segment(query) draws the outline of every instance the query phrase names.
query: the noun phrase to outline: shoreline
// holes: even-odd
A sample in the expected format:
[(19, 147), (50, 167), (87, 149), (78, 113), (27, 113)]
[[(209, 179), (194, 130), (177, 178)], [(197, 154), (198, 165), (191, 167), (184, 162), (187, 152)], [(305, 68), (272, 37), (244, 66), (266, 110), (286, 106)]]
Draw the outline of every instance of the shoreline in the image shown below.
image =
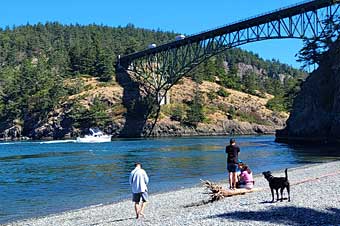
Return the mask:
[[(292, 201), (288, 203), (285, 199), (283, 202), (269, 203), (271, 196), (268, 184), (261, 174), (254, 175), (256, 188), (263, 188), (265, 189), (244, 195), (225, 198), (223, 200), (202, 205), (187, 207), (193, 204), (196, 204), (209, 199), (209, 195), (205, 193), (205, 189), (198, 184), (192, 187), (175, 190), (168, 192), (150, 193), (150, 202), (145, 211), (146, 217), (141, 219), (135, 220), (134, 215), (133, 204), (131, 200), (123, 200), (107, 204), (95, 205), (60, 213), (52, 214), (45, 216), (5, 223), (4, 225), (14, 226), (25, 225), (131, 225), (135, 224), (150, 225), (248, 225), (282, 225), (289, 224), (293, 225), (304, 224), (313, 225), (314, 220), (318, 218), (319, 223), (314, 225), (324, 224), (322, 222), (333, 225), (340, 225), (340, 220), (337, 222), (336, 215), (340, 213), (340, 203), (337, 199), (340, 195), (340, 186), (336, 182), (340, 180), (340, 160), (325, 163), (309, 164), (288, 169), (288, 176), (292, 185), (291, 192)], [(315, 217), (297, 217), (292, 223), (291, 214), (297, 211), (305, 214), (314, 213)], [(271, 215), (276, 211), (280, 212), (279, 216), (283, 219), (276, 222)], [(284, 176), (283, 170), (273, 172), (273, 176)], [(218, 181), (217, 183), (227, 187), (226, 182)], [(247, 218), (242, 219), (242, 215), (247, 215)], [(262, 213), (263, 217), (256, 213)], [(324, 213), (326, 219), (322, 218)], [(295, 184), (299, 182), (304, 181), (303, 183)], [(335, 213), (333, 218), (332, 211)], [(250, 216), (254, 214), (255, 218)], [(334, 175), (329, 174), (336, 172)]]
[[(152, 136), (148, 137), (144, 136), (138, 137), (126, 137), (112, 136), (111, 142), (112, 142), (116, 140), (143, 139), (151, 139), (173, 138), (177, 138), (198, 137), (213, 137), (240, 136), (275, 136), (275, 129), (274, 131), (259, 133), (255, 132), (251, 133), (232, 133), (232, 134), (224, 132), (218, 133), (219, 132), (213, 133), (207, 133), (185, 134), (185, 133), (178, 135), (179, 134), (169, 135)], [(72, 140), (76, 141), (76, 137), (66, 137), (59, 139), (54, 139), (51, 137), (44, 137), (40, 139), (35, 139), (31, 137), (28, 137), (24, 136), (16, 139), (10, 139), (0, 138), (0, 142), (14, 142), (29, 141), (36, 142), (57, 141)]]

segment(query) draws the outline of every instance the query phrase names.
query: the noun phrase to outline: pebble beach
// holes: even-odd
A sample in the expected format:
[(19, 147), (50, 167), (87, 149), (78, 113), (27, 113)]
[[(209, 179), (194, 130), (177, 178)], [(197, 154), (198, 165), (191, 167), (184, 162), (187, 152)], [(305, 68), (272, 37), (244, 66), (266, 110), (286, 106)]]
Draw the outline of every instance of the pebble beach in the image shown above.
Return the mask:
[[(331, 162), (307, 165), (301, 167), (288, 169), (288, 177), (291, 184), (291, 202), (286, 201), (271, 203), (271, 195), (268, 183), (261, 174), (255, 175), (255, 186), (258, 190), (247, 194), (229, 197), (213, 202), (208, 203), (209, 197), (208, 191), (198, 182), (197, 186), (164, 193), (149, 193), (150, 200), (145, 210), (145, 216), (135, 220), (133, 205), (131, 200), (105, 205), (94, 206), (66, 212), (4, 224), (10, 226), (80, 226), (139, 225), (182, 225), (281, 225), (340, 225), (340, 160)], [(273, 172), (273, 176), (284, 176), (284, 170)], [(217, 182), (227, 188), (227, 181)]]

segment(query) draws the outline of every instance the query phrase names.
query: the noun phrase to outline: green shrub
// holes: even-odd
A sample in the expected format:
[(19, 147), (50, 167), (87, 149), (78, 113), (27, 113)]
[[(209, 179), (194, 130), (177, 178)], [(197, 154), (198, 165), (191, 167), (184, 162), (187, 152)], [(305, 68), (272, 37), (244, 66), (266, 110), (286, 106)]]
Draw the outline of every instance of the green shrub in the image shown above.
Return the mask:
[(183, 122), (184, 119), (186, 115), (186, 109), (184, 104), (176, 104), (171, 106), (170, 119), (176, 121)]
[(227, 114), (230, 108), (230, 105), (226, 103), (219, 103), (217, 106), (218, 110), (219, 110), (226, 114), (226, 112)]
[(204, 118), (203, 123), (211, 124), (212, 123), (212, 119), (210, 118)]
[(208, 93), (207, 92), (207, 96), (210, 101), (214, 100), (214, 98), (215, 100), (217, 96), (216, 92), (212, 91)]
[(205, 109), (205, 113), (208, 114), (212, 114), (218, 111), (219, 110), (218, 106), (210, 105), (208, 106), (206, 106)]
[(107, 111), (109, 108), (106, 103), (102, 102), (99, 97), (95, 97), (89, 109), (85, 108), (83, 105), (76, 103), (74, 104), (70, 113), (70, 117), (73, 119), (75, 127), (82, 128), (88, 128), (96, 126), (104, 126), (109, 123), (111, 119)]
[(76, 82), (73, 83), (65, 86), (66, 91), (68, 95), (74, 95), (79, 93), (83, 91), (84, 91), (84, 81), (80, 79), (77, 79)]
[(217, 96), (218, 95), (222, 97), (227, 97), (231, 94), (227, 92), (224, 88), (220, 88), (217, 92)]
[(203, 121), (205, 118), (205, 117), (202, 98), (200, 93), (198, 92), (196, 92), (193, 100), (189, 104), (189, 108), (186, 112), (186, 116), (187, 115), (185, 120), (184, 123), (191, 126), (197, 126), (198, 123)]
[(236, 111), (236, 115), (239, 119), (239, 120), (248, 122), (253, 123), (264, 125), (268, 125), (268, 122), (260, 117), (260, 116), (253, 112), (242, 112), (238, 111), (237, 113)]
[(91, 84), (89, 84), (84, 87), (84, 91), (88, 91), (94, 88)]
[(234, 107), (229, 107), (228, 111), (227, 112), (229, 115), (234, 116), (236, 113), (236, 111)]
[(277, 96), (271, 99), (267, 102), (266, 107), (271, 110), (279, 112), (286, 111), (287, 111), (286, 107), (285, 106), (285, 98), (284, 98), (280, 96)]

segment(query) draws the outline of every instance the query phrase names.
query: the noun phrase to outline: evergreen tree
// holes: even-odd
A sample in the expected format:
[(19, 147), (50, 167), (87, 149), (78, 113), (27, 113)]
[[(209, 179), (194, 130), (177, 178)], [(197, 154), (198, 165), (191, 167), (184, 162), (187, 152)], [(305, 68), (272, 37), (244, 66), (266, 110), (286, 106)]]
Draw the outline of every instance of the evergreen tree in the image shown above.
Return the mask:
[(0, 104), (6, 107), (2, 107), (1, 120), (5, 121), (7, 125), (10, 125), (15, 119), (24, 121), (24, 129), (29, 130), (33, 128), (38, 123), (45, 119), (47, 114), (55, 107), (58, 102), (60, 97), (64, 94), (61, 78), (54, 74), (47, 64), (47, 59), (41, 58), (36, 61), (28, 60), (24, 61), (22, 65), (19, 69), (15, 70), (8, 69), (2, 70), (1, 77), (5, 76), (8, 77), (6, 81), (6, 87), (2, 92)]
[(257, 75), (252, 72), (247, 72), (242, 78), (242, 83), (244, 88), (243, 90), (248, 93), (255, 95), (256, 95), (256, 90), (260, 89), (259, 88), (257, 78), (258, 78)]
[(18, 86), (20, 70), (9, 67), (6, 67), (0, 70), (0, 85), (1, 83), (0, 90), (0, 130), (5, 129), (12, 125), (12, 122), (17, 119), (21, 118), (21, 104), (20, 97), (21, 91), (19, 86)]
[(203, 110), (203, 102), (202, 97), (197, 88), (196, 90), (193, 99), (190, 103), (189, 101), (189, 108), (187, 111), (185, 123), (192, 126), (197, 126), (198, 123), (203, 121), (205, 118), (205, 116)]
[(102, 50), (101, 49), (98, 53), (95, 68), (96, 66), (96, 75), (99, 77), (100, 81), (106, 82), (112, 79), (112, 74), (113, 76), (114, 70), (113, 63), (114, 61), (110, 55), (106, 53)]
[(301, 62), (303, 62), (303, 64), (302, 68), (305, 68), (312, 65), (317, 64), (321, 61), (323, 50), (324, 49), (323, 47), (319, 45), (319, 39), (321, 38), (315, 38), (311, 40), (304, 40), (303, 48), (299, 51), (299, 59), (296, 61)]
[(298, 61), (303, 63), (302, 69), (312, 65), (319, 64), (322, 59), (324, 52), (326, 52), (332, 44), (338, 37), (337, 35), (340, 33), (340, 17), (328, 17), (323, 23), (325, 28), (321, 35), (312, 39), (308, 39), (304, 40), (304, 47), (300, 50), (298, 55), (299, 57)]

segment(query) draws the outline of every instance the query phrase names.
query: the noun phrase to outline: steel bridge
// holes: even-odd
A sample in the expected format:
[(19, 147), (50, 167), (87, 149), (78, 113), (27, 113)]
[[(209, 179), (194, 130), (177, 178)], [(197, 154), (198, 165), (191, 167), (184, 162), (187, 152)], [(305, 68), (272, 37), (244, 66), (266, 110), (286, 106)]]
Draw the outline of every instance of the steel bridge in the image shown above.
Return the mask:
[(326, 30), (325, 20), (340, 17), (340, 0), (315, 0), (313, 1), (305, 1), (298, 4), (283, 8), (229, 24), (221, 27), (196, 34), (152, 48), (120, 57), (116, 64), (117, 71), (123, 71), (128, 73), (132, 80), (138, 83), (140, 88), (147, 94), (152, 94), (159, 106), (161, 97), (165, 96), (168, 90), (180, 79), (198, 65), (209, 58), (226, 50), (235, 47), (248, 43), (271, 39), (281, 39), (292, 38), (305, 39), (319, 37)]
[(277, 10), (240, 21), (215, 29), (192, 35), (179, 40), (168, 43), (149, 49), (123, 56), (118, 59), (117, 67), (121, 68), (132, 73), (129, 74), (140, 83), (147, 86), (156, 92), (165, 92), (169, 89), (181, 78), (199, 64), (212, 56), (231, 48), (242, 45), (247, 43), (271, 39), (297, 38), (302, 39), (317, 37), (325, 30), (324, 20), (340, 15), (340, 0), (316, 0), (314, 1), (306, 1), (299, 4)]

